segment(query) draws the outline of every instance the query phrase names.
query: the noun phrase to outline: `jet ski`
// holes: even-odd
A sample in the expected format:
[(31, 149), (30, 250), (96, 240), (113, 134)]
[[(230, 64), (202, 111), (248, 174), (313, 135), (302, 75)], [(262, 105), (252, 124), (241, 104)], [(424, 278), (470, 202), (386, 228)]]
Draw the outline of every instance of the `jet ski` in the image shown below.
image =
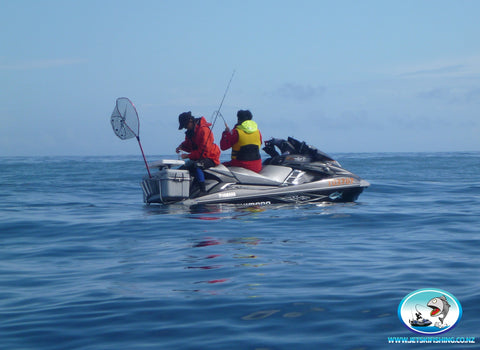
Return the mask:
[(262, 170), (258, 173), (245, 168), (220, 165), (204, 170), (205, 176), (206, 193), (201, 192), (195, 180), (184, 167), (184, 160), (161, 160), (150, 164), (150, 169), (159, 169), (149, 176), (143, 177), (142, 185), (144, 202), (148, 204), (156, 203), (165, 204), (181, 203), (190, 206), (202, 204), (219, 204), (228, 203), (243, 206), (254, 206), (278, 203), (352, 202), (356, 200), (369, 183), (353, 173), (345, 169), (335, 160), (326, 154), (305, 143), (290, 137), (286, 140), (274, 138), (265, 142), (264, 150), (270, 157), (263, 161)]
[(416, 319), (414, 320), (409, 320), (410, 325), (414, 327), (426, 327), (431, 325), (432, 323), (430, 320), (423, 318), (421, 312), (420, 313), (416, 307), (416, 311), (418, 311), (415, 313)]
[(416, 320), (411, 320), (409, 321), (411, 326), (416, 327), (426, 327), (431, 325), (433, 323), (430, 320), (426, 319), (422, 318), (424, 319)]

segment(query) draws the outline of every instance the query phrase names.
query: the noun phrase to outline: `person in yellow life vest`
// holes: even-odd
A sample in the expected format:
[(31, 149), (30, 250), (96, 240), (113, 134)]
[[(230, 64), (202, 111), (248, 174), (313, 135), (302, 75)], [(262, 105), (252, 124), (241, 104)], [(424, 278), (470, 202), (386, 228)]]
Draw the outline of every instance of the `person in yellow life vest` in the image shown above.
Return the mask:
[(260, 172), (262, 168), (262, 162), (260, 154), (260, 148), (262, 144), (262, 137), (257, 125), (252, 119), (253, 118), (252, 113), (248, 110), (239, 110), (237, 113), (237, 123), (231, 131), (227, 125), (225, 130), (222, 134), (222, 138), (220, 142), (220, 147), (222, 151), (232, 148), (231, 161), (222, 163), (227, 166), (236, 166), (246, 168), (256, 172)]

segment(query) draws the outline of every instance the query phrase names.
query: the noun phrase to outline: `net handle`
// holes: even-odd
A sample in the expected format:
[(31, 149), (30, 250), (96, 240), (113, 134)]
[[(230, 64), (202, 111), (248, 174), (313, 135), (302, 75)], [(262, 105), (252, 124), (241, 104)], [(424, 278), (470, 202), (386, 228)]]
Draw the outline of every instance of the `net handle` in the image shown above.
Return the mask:
[(150, 179), (152, 177), (147, 161), (144, 153), (143, 148), (141, 144), (139, 136), (136, 136), (136, 138), (138, 142), (142, 155), (144, 162)]

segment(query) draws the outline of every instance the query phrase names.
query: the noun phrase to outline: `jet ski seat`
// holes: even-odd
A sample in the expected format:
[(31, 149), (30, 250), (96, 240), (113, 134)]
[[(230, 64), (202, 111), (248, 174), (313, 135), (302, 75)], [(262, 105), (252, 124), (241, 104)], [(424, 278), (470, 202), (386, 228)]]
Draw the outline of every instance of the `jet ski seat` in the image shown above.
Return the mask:
[(233, 177), (233, 175), (229, 169), (223, 164), (219, 164), (219, 165), (207, 169), (206, 171), (215, 174), (219, 174), (231, 177)]
[(261, 185), (268, 185), (277, 186), (283, 184), (292, 171), (292, 168), (283, 166), (269, 165), (265, 165), (259, 174), (248, 169), (240, 167), (229, 167), (229, 169), (233, 175), (237, 178), (238, 181), (244, 184)]

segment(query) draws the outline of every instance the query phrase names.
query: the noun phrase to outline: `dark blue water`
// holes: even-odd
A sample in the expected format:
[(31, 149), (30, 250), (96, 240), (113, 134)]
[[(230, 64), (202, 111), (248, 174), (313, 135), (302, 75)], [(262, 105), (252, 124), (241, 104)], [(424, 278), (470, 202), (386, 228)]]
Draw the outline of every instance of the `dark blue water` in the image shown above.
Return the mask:
[(478, 348), (480, 332), (480, 153), (336, 154), (341, 164), (372, 183), (355, 204), (294, 206), (290, 205), (240, 209), (229, 206), (192, 210), (179, 206), (144, 206), (139, 182), (145, 171), (140, 157), (0, 158), (0, 349), (336, 349), (435, 348), (430, 345), (388, 345), (387, 337), (417, 337), (401, 323), (397, 315), (398, 305), (407, 294), (420, 288), (439, 288), (454, 294), (463, 307), (463, 317), (455, 328), (444, 335), (450, 337), (477, 337), (477, 345), (458, 345), (440, 344), (436, 348)]

